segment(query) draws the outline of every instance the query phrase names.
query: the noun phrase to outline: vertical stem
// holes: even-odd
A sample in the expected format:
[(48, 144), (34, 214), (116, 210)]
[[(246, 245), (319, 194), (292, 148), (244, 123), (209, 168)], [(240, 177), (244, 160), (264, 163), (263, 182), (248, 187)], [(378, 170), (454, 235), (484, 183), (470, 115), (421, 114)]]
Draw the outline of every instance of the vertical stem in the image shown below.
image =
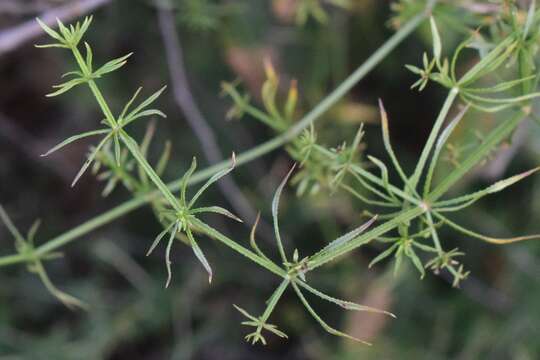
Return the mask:
[(72, 50), (74, 56), (80, 68), (85, 76), (89, 78), (87, 82), (107, 121), (112, 128), (116, 127), (116, 121), (114, 116), (108, 105), (101, 92), (97, 86), (94, 80), (90, 78), (92, 74), (90, 69), (87, 66), (80, 52), (77, 47), (73, 47)]
[(144, 170), (147, 175), (154, 183), (163, 196), (164, 196), (172, 207), (178, 212), (182, 211), (183, 207), (172, 193), (171, 191), (152, 167), (141, 152), (139, 147), (135, 140), (128, 135), (124, 130), (121, 130), (120, 134), (122, 140), (126, 146), (138, 163)]
[[(263, 324), (266, 323), (266, 322), (274, 309), (282, 295), (288, 286), (290, 282), (290, 278), (285, 278), (271, 296), (269, 300), (266, 308), (260, 319)], [(262, 327), (262, 324), (258, 327), (259, 332)]]

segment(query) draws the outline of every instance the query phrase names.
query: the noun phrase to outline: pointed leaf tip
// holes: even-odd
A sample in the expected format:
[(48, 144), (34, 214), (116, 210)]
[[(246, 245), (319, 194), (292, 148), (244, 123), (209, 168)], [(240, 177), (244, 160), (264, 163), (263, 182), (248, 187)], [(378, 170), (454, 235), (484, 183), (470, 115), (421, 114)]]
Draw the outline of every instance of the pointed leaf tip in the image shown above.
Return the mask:
[(434, 56), (438, 62), (440, 60), (442, 49), (442, 47), (440, 35), (435, 21), (433, 17), (431, 15), (430, 20), (431, 29), (433, 40), (433, 50)]
[(524, 172), (520, 174), (515, 175), (503, 180), (501, 180), (495, 183), (489, 187), (488, 193), (493, 193), (498, 192), (506, 188), (507, 187), (512, 185), (537, 172), (540, 170), (540, 166), (535, 168), (534, 168)]

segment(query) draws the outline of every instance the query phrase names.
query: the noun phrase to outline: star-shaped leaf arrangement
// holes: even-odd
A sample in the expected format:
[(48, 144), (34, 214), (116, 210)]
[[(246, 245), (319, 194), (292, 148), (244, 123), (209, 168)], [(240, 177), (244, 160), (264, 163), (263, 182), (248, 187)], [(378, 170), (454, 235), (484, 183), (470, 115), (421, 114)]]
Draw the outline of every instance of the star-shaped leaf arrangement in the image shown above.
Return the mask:
[(196, 241), (193, 233), (198, 231), (203, 232), (202, 228), (198, 223), (205, 224), (197, 217), (201, 214), (206, 213), (214, 213), (226, 216), (241, 223), (243, 221), (228, 210), (218, 206), (200, 207), (195, 207), (195, 203), (212, 184), (228, 174), (234, 169), (236, 162), (234, 152), (232, 158), (232, 166), (217, 173), (208, 180), (195, 194), (188, 203), (186, 197), (187, 187), (192, 176), (197, 166), (196, 157), (193, 158), (191, 166), (182, 178), (179, 201), (180, 206), (180, 210), (171, 209), (163, 210), (161, 215), (168, 224), (162, 232), (158, 234), (148, 251), (147, 256), (151, 254), (165, 236), (168, 234), (168, 240), (166, 248), (166, 266), (168, 275), (166, 287), (169, 286), (172, 276), (170, 255), (174, 239), (182, 234), (186, 236), (189, 244), (192, 248), (195, 255), (207, 272), (209, 277), (209, 282), (212, 281), (213, 272), (211, 267), (204, 254)]

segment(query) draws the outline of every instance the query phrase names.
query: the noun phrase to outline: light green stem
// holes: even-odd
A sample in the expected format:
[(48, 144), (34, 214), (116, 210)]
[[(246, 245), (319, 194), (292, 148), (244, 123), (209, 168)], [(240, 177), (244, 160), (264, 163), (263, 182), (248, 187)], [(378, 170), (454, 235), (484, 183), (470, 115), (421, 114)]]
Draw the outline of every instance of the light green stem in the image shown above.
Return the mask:
[(117, 123), (115, 118), (101, 92), (97, 86), (94, 80), (89, 77), (92, 75), (91, 71), (86, 64), (80, 52), (77, 47), (73, 47), (71, 50), (81, 70), (85, 76), (89, 78), (87, 82), (107, 121), (112, 128), (116, 127)]

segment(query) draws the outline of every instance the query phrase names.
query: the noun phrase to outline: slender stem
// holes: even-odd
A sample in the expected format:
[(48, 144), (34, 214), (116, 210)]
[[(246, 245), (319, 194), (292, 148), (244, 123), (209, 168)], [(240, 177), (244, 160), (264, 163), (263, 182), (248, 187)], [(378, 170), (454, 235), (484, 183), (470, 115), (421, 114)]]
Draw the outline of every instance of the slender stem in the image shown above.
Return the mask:
[(154, 183), (157, 187), (159, 191), (167, 200), (172, 207), (178, 212), (182, 211), (183, 208), (176, 197), (173, 195), (171, 191), (152, 167), (141, 152), (139, 147), (135, 140), (128, 135), (124, 130), (121, 130), (121, 136), (122, 140), (136, 160), (143, 169), (148, 176)]
[(433, 242), (439, 254), (442, 254), (443, 252), (442, 248), (437, 231), (436, 230), (434, 222), (430, 212), (426, 212), (426, 219), (428, 223), (428, 226), (432, 235)]
[(194, 225), (201, 229), (205, 234), (221, 242), (233, 250), (248, 258), (254, 262), (265, 268), (271, 272), (281, 277), (286, 278), (288, 274), (282, 269), (271, 261), (266, 258), (260, 256), (254, 252), (244, 247), (228, 237), (197, 219), (194, 221)]
[(264, 312), (260, 317), (261, 323), (258, 328), (259, 332), (268, 319), (284, 292), (287, 288), (290, 282), (290, 278), (285, 278), (271, 296), (269, 300), (266, 308)]
[[(282, 146), (292, 140), (330, 108), (338, 102), (343, 96), (372, 70), (423, 22), (427, 16), (427, 12), (416, 16), (403, 26), (378, 49), (341, 84), (298, 122), (286, 132), (237, 156), (236, 166), (242, 165), (260, 157)], [(50, 240), (36, 249), (36, 254), (40, 256), (64, 246), (82, 236), (123, 216), (153, 200), (159, 196), (159, 192), (155, 191), (147, 195), (132, 199), (110, 210), (105, 212), (82, 224)], [(188, 184), (198, 183), (210, 177), (221, 170), (231, 166), (231, 161), (227, 160), (216, 164), (194, 174)], [(10, 265), (26, 261), (26, 257), (19, 255), (11, 255), (0, 258), (0, 266)], [(174, 191), (179, 190), (181, 183), (181, 178), (168, 184), (169, 190)], [(104, 113), (111, 113), (104, 105), (100, 104)], [(98, 94), (97, 98), (104, 98)]]
[[(113, 114), (108, 105), (101, 92), (97, 86), (94, 80), (90, 78), (88, 81), (88, 84), (105, 117), (107, 121), (111, 127), (116, 127), (117, 123)], [(90, 70), (87, 66), (80, 52), (76, 46), (71, 49), (76, 60), (84, 75), (88, 77), (92, 75)]]

